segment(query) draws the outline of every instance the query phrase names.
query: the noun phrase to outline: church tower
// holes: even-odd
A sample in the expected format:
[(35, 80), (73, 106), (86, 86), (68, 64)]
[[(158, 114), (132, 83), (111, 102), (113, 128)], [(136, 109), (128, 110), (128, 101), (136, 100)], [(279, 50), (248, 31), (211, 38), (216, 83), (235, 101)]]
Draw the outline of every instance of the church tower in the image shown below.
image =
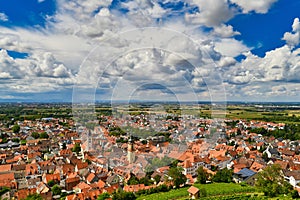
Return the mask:
[(128, 161), (130, 164), (134, 163), (135, 159), (134, 147), (134, 143), (131, 137), (130, 137), (128, 141), (127, 157)]

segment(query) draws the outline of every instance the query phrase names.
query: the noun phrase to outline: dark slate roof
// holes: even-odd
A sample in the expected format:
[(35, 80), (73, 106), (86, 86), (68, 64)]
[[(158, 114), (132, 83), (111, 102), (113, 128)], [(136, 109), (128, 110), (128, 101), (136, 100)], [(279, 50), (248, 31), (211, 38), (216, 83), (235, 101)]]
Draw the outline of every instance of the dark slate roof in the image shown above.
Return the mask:
[(278, 150), (274, 148), (270, 148), (269, 151), (271, 154), (275, 154), (279, 155), (279, 154)]
[(253, 176), (253, 175), (257, 173), (247, 168), (243, 168), (243, 169), (236, 173), (238, 175), (243, 178), (245, 178)]

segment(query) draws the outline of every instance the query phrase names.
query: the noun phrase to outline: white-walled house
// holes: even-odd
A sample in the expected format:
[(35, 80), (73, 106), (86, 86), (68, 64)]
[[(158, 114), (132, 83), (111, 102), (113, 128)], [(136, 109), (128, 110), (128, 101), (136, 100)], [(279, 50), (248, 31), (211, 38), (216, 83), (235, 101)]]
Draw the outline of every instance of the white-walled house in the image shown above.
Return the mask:
[(296, 187), (298, 183), (299, 185), (300, 181), (300, 171), (298, 170), (296, 171), (285, 171), (284, 174), (284, 178), (294, 187)]

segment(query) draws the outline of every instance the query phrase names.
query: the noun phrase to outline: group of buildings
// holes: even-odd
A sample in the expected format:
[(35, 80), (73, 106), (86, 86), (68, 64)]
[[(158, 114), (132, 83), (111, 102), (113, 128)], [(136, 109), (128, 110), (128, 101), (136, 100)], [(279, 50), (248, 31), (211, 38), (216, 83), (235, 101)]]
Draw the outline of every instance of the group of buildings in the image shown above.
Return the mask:
[[(98, 195), (106, 192), (111, 194), (115, 191), (120, 190), (135, 192), (152, 188), (165, 183), (169, 179), (168, 172), (171, 163), (176, 160), (182, 169), (182, 174), (188, 178), (186, 184), (194, 184), (197, 178), (197, 168), (202, 165), (207, 172), (212, 175), (217, 171), (224, 168), (233, 169), (234, 174), (233, 180), (237, 182), (245, 182), (254, 186), (257, 173), (262, 170), (268, 165), (276, 163), (280, 165), (287, 181), (295, 188), (299, 190), (300, 186), (300, 168), (299, 141), (284, 140), (279, 138), (268, 137), (251, 132), (251, 127), (262, 127), (268, 130), (284, 128), (284, 124), (239, 120), (234, 127), (228, 126), (224, 122), (207, 119), (198, 119), (191, 116), (184, 116), (180, 119), (162, 118), (154, 120), (144, 115), (134, 117), (116, 118), (109, 116), (101, 116), (106, 119), (89, 131), (85, 126), (77, 127), (73, 120), (59, 119), (52, 118), (32, 121), (28, 120), (16, 122), (20, 127), (19, 133), (13, 133), (11, 127), (6, 127), (1, 123), (1, 134), (6, 134), (9, 142), (0, 145), (0, 155), (1, 159), (0, 172), (0, 188), (7, 187), (11, 189), (4, 193), (1, 198), (16, 199), (22, 199), (31, 194), (39, 193), (44, 199), (59, 199), (64, 195), (66, 200), (77, 199), (97, 199)], [(109, 131), (111, 127), (122, 127), (126, 125), (136, 129), (148, 131), (150, 127), (156, 133), (164, 132), (169, 134), (157, 134), (143, 138), (133, 133), (119, 136), (111, 135)], [(150, 184), (128, 184), (130, 179), (135, 176), (139, 181), (150, 174)], [(41, 133), (45, 132), (50, 136), (46, 139), (36, 139), (31, 136), (33, 132)], [(25, 142), (12, 142), (13, 137)], [(60, 188), (59, 192), (53, 188)]]

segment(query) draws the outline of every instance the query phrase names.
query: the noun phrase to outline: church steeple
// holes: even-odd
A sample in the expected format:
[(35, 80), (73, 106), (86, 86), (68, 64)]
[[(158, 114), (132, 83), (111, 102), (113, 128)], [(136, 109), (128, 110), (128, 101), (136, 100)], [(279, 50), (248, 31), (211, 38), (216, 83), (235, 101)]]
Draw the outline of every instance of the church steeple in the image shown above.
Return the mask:
[(134, 143), (132, 138), (131, 135), (128, 141), (127, 156), (128, 161), (131, 165), (135, 160), (134, 145)]

